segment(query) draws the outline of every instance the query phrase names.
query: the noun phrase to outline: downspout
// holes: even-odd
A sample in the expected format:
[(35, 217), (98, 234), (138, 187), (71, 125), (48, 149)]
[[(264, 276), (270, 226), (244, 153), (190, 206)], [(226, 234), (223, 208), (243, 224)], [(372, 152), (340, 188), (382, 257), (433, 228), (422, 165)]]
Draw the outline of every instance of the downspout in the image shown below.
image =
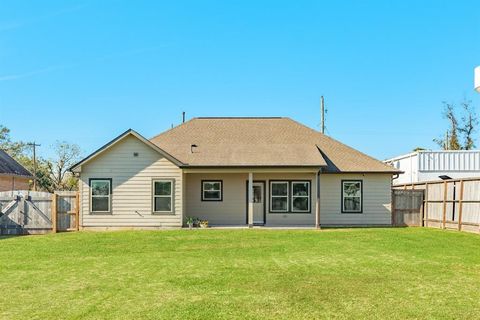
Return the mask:
[(393, 187), (394, 183), (394, 180), (398, 178), (400, 174), (394, 174), (393, 176), (392, 174), (390, 193), (390, 209), (391, 221), (391, 225), (392, 227), (395, 226), (395, 210), (394, 195), (394, 191)]

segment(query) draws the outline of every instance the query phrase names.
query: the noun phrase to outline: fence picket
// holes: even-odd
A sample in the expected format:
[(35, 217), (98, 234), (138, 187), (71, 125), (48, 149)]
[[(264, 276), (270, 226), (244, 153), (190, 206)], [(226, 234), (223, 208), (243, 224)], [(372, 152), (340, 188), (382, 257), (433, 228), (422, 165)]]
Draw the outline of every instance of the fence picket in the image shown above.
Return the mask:
[(43, 192), (21, 191), (7, 192), (0, 192), (0, 234), (21, 234), (44, 233), (62, 231), (71, 231), (78, 230), (78, 192), (55, 192), (54, 194)]
[[(424, 208), (423, 213), (424, 217), (423, 222), (425, 227), (433, 227), (445, 229), (454, 229), (462, 231), (476, 232), (480, 233), (480, 178), (466, 178), (462, 179), (453, 179), (445, 181), (431, 181), (414, 184), (416, 190), (421, 189), (425, 189)], [(393, 191), (404, 191), (406, 186), (411, 187), (411, 184), (393, 185)], [(458, 217), (453, 218), (455, 208), (458, 208)], [(458, 183), (460, 184), (459, 191), (453, 186)]]

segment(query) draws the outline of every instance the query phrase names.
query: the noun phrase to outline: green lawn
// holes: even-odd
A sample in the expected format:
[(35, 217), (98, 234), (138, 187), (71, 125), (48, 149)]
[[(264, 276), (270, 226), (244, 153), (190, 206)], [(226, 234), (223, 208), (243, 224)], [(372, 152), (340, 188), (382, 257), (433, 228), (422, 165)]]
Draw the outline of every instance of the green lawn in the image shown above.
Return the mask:
[(0, 318), (32, 319), (85, 318), (119, 319), (124, 318), (170, 319), (269, 318), (307, 319), (318, 318), (478, 318), (480, 311), (480, 235), (421, 228), (389, 229), (291, 230), (192, 230), (89, 233), (85, 232), (50, 235), (0, 238)]

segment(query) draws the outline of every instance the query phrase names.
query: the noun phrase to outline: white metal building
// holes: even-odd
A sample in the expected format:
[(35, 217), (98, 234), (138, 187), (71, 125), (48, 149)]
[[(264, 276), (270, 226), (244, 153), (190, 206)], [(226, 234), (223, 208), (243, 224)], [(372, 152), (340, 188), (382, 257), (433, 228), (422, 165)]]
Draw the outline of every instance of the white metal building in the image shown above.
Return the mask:
[(439, 176), (446, 176), (453, 179), (472, 177), (480, 177), (480, 150), (474, 150), (470, 151), (462, 150), (456, 151), (452, 150), (446, 151), (419, 151), (403, 155), (386, 160), (384, 162), (391, 165), (404, 172), (404, 173), (394, 180), (392, 184), (402, 184), (438, 180), (443, 179)]

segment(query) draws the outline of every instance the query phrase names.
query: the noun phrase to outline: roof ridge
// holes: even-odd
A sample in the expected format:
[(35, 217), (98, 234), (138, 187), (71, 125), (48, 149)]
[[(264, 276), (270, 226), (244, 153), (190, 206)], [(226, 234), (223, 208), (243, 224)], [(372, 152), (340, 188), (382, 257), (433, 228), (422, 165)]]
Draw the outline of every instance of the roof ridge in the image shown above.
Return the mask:
[(285, 119), (285, 117), (275, 116), (208, 116), (206, 117), (198, 117), (193, 119)]
[(150, 138), (148, 140), (152, 141), (158, 137), (162, 136), (170, 132), (175, 129), (177, 129), (195, 120), (204, 120), (225, 119), (230, 119), (234, 120), (241, 119), (290, 119), (286, 117), (274, 116), (267, 116), (263, 117), (259, 116), (258, 117), (254, 116), (250, 117), (246, 116), (238, 116), (240, 117), (228, 116), (223, 117), (221, 116), (217, 117), (213, 116), (209, 117), (207, 116), (205, 117), (193, 117), (190, 119), (180, 124), (161, 132)]

